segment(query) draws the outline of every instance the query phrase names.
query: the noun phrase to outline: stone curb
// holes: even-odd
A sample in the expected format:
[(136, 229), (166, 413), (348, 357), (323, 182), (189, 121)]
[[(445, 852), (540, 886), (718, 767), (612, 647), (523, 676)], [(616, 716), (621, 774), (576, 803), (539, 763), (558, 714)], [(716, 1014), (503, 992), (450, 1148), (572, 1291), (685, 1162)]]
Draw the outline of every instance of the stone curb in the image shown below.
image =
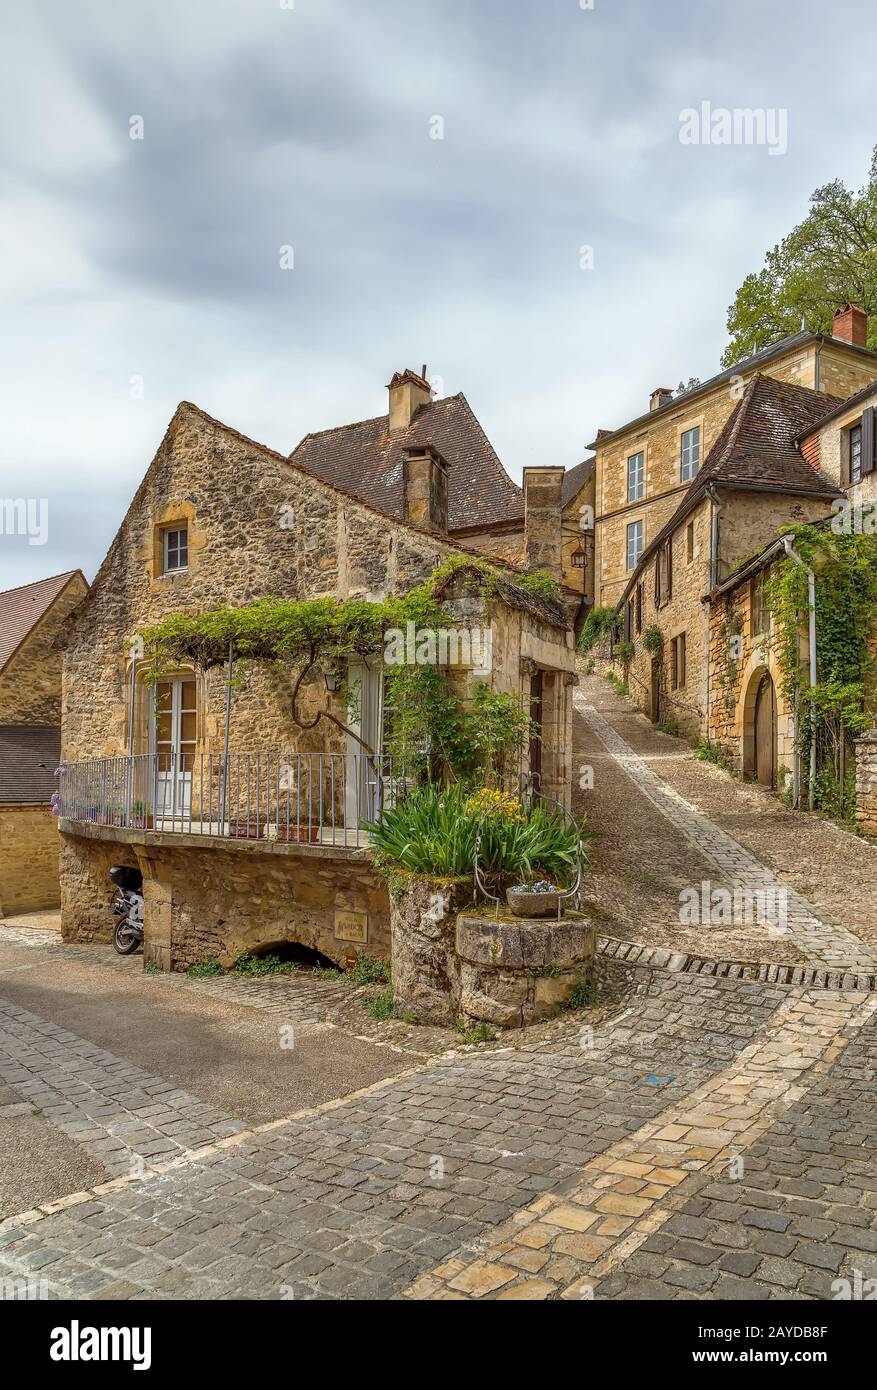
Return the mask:
[(877, 990), (877, 972), (867, 973), (832, 970), (825, 967), (811, 968), (799, 964), (733, 960), (716, 960), (693, 954), (673, 952), (664, 948), (654, 948), (610, 937), (599, 937), (597, 955), (633, 965), (679, 973), (686, 973), (734, 979), (747, 979), (766, 983), (799, 986), (843, 992), (859, 991), (870, 992)]

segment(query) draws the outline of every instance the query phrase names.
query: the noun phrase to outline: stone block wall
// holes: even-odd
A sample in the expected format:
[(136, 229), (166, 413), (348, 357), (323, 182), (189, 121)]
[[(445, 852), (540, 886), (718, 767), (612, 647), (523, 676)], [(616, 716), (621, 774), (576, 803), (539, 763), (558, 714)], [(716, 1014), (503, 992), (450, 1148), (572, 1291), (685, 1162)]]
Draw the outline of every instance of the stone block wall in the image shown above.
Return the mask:
[(869, 731), (855, 742), (856, 778), (856, 821), (859, 828), (863, 833), (871, 837), (877, 837), (877, 728)]
[(59, 839), (56, 821), (48, 806), (32, 805), (0, 806), (0, 916), (56, 908), (60, 900), (59, 863)]
[(117, 832), (118, 839), (103, 838), (95, 826), (94, 833), (71, 833), (64, 822), (64, 896), (62, 904), (62, 930), (65, 940), (109, 940), (114, 922), (107, 906), (113, 890), (107, 874), (110, 864), (129, 864), (140, 869), (144, 877), (145, 960), (163, 969), (184, 970), (198, 959), (215, 958), (228, 967), (242, 954), (256, 952), (290, 940), (317, 950), (341, 965), (361, 954), (389, 956), (389, 901), (385, 883), (362, 854), (347, 850), (239, 841), (232, 844), (201, 836), (159, 835), (138, 842), (135, 832)]
[(61, 715), (62, 651), (54, 646), (55, 639), (72, 611), (81, 601), (88, 589), (82, 574), (76, 573), (25, 639), (0, 676), (0, 725), (58, 725)]

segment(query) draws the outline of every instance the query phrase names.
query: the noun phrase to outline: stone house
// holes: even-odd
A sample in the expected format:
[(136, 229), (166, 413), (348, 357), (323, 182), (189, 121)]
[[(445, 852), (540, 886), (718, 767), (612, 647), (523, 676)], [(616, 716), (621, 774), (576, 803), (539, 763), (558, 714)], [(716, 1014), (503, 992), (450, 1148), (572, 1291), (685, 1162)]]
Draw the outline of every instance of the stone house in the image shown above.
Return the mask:
[(847, 305), (835, 315), (832, 337), (802, 331), (750, 357), (689, 390), (676, 394), (662, 387), (651, 394), (649, 411), (615, 430), (600, 430), (594, 442), (596, 514), (594, 602), (599, 606), (615, 607), (643, 553), (671, 518), (715, 444), (746, 387), (757, 374), (834, 397), (839, 402), (847, 399), (877, 377), (877, 356), (866, 349), (867, 317), (857, 306)]
[[(146, 960), (168, 970), (217, 954), (224, 960), (289, 939), (342, 963), (360, 951), (386, 955), (389, 948), (387, 887), (371, 866), (363, 826), (397, 775), (382, 768), (383, 687), (380, 666), (366, 658), (341, 673), (313, 669), (304, 681), (276, 662), (235, 664), (233, 686), (224, 667), (182, 662), (153, 683), (136, 641), (138, 631), (171, 615), (250, 605), (263, 597), (381, 601), (425, 582), (448, 557), (480, 558), (451, 535), (458, 473), (430, 439), (409, 440), (401, 451), (377, 429), (367, 432), (362, 458), (345, 435), (346, 463), (330, 478), (327, 448), (317, 469), (307, 441), (288, 458), (239, 434), (185, 402), (177, 410), (85, 600), (65, 632), (62, 746), (69, 767), (62, 779), (61, 855), (62, 929), (67, 940), (107, 939), (110, 929), (107, 872), (113, 862), (139, 867), (144, 875)], [(462, 661), (453, 678), (514, 692), (540, 714), (543, 787), (564, 801), (569, 798), (575, 598), (542, 600), (517, 589), (515, 567), (507, 565), (488, 605), (457, 574), (440, 598), (458, 620), (463, 599), (470, 621), (489, 626), (491, 662)], [(392, 384), (387, 432), (420, 388), (403, 372)], [(393, 459), (393, 487), (383, 496), (369, 460), (389, 453)], [(383, 503), (380, 507), (341, 482), (354, 476)], [(356, 710), (348, 709), (344, 690), (356, 686)]]
[(88, 589), (83, 574), (76, 570), (0, 593), (0, 916), (54, 907), (59, 903), (58, 835), (50, 804), (56, 785), (53, 774), (60, 757), (61, 692), (61, 653), (53, 645), (61, 627)]
[[(562, 572), (563, 583), (575, 594), (593, 597), (593, 543), (594, 467), (592, 457), (570, 469), (538, 467), (524, 470), (523, 488), (512, 482), (464, 394), (434, 400), (423, 368), (421, 375), (409, 370), (394, 374), (388, 386), (389, 397), (387, 414), (307, 435), (290, 455), (291, 461), (357, 497), (388, 516), (403, 519), (407, 499), (414, 518), (426, 526), (438, 521), (451, 539), (495, 559)], [(405, 459), (431, 459), (430, 467), (444, 479), (438, 517), (430, 518), (412, 496), (404, 477)], [(525, 513), (531, 513), (531, 526), (525, 527)], [(532, 519), (539, 512), (538, 529)]]
[(759, 374), (752, 377), (724, 428), (671, 518), (647, 545), (621, 596), (619, 630), (634, 652), (625, 666), (633, 697), (653, 721), (670, 723), (688, 737), (711, 737), (715, 692), (713, 616), (702, 600), (720, 585), (750, 556), (774, 539), (782, 525), (825, 517), (841, 490), (804, 459), (794, 443), (798, 434), (838, 404), (832, 397)]

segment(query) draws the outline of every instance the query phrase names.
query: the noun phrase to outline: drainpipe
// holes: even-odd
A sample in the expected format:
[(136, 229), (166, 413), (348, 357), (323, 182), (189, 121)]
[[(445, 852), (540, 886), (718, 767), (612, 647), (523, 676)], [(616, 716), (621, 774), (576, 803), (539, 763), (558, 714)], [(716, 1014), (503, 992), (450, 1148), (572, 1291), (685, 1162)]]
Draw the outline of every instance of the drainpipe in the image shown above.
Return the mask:
[[(811, 689), (816, 685), (817, 679), (816, 622), (815, 595), (815, 577), (814, 572), (794, 549), (791, 537), (783, 536), (783, 543), (786, 554), (807, 570), (808, 582), (809, 632), (809, 676)], [(812, 811), (815, 805), (816, 756), (817, 753), (815, 721), (811, 718), (810, 765), (808, 796), (808, 807)], [(796, 745), (798, 731), (796, 726)]]
[(718, 583), (718, 515), (721, 505), (713, 483), (708, 483), (706, 491), (713, 504), (711, 511), (711, 537), (710, 560), (710, 589)]

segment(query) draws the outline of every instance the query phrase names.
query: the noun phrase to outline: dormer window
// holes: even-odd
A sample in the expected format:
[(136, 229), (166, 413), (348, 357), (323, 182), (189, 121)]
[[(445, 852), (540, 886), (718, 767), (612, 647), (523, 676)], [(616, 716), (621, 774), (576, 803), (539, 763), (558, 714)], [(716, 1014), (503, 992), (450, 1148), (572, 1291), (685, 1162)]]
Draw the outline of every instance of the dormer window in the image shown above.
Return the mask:
[(188, 531), (186, 527), (167, 528), (163, 533), (163, 572), (167, 574), (183, 571), (188, 568)]

